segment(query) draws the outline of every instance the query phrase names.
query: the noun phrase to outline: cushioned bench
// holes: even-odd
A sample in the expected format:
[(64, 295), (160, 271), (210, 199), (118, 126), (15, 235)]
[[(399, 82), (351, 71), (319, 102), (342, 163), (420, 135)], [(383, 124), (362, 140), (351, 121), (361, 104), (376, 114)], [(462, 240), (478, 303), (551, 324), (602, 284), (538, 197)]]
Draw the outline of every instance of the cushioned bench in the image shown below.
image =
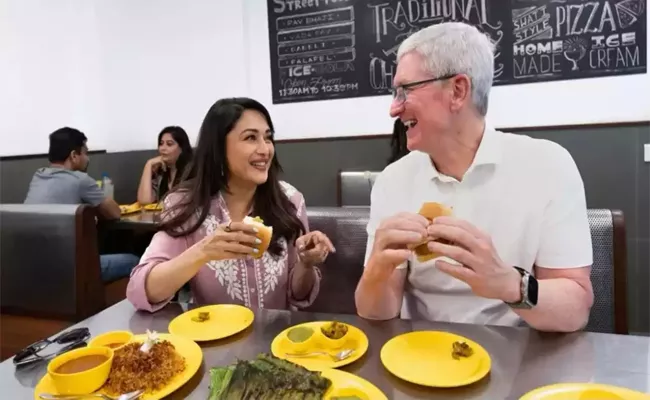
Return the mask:
[(380, 172), (376, 171), (339, 171), (337, 178), (337, 205), (344, 207), (367, 207), (370, 203), (370, 194), (375, 181)]
[(354, 295), (355, 290), (363, 270), (367, 236), (366, 229), (368, 218), (368, 207), (352, 208), (326, 208), (311, 208), (307, 209), (310, 230), (317, 230), (323, 232), (329, 237), (336, 249), (336, 253), (331, 253), (322, 267), (323, 276), (320, 293), (310, 310), (331, 313), (341, 313), (356, 314)]
[[(367, 239), (366, 227), (369, 215), (369, 207), (342, 208), (308, 208), (308, 215), (311, 230), (320, 230), (330, 237), (338, 252), (330, 255), (322, 269), (323, 279), (319, 297), (309, 309), (311, 311), (333, 313), (355, 313), (354, 291), (362, 273)], [(595, 295), (595, 303), (592, 309), (587, 331), (627, 333), (626, 266), (625, 226), (622, 213), (615, 210), (587, 210), (592, 235), (594, 258), (592, 269), (592, 279)]]
[[(67, 324), (80, 321), (125, 298), (125, 290), (128, 279), (123, 279), (106, 285), (101, 281), (95, 213), (93, 209), (84, 205), (42, 205), (4, 204), (0, 207), (0, 306), (3, 322), (3, 334), (12, 335), (6, 329), (24, 332), (24, 346), (43, 337), (30, 338), (35, 325), (56, 327), (60, 329), (61, 323)], [(29, 321), (30, 328), (21, 327), (19, 321)], [(4, 326), (11, 320), (11, 326)], [(6, 343), (3, 337), (3, 348)]]

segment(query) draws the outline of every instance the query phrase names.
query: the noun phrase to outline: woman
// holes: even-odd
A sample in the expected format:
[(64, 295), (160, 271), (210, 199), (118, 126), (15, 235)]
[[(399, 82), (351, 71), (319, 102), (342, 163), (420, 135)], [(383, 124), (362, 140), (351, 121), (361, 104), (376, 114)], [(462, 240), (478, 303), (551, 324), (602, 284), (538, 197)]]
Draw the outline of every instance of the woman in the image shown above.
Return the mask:
[(406, 127), (399, 118), (395, 120), (394, 127), (391, 140), (391, 156), (388, 161), (388, 165), (400, 159), (406, 155), (410, 152), (407, 147)]
[[(153, 312), (164, 306), (185, 283), (189, 282), (195, 302), (200, 304), (233, 303), (253, 308), (301, 308), (310, 305), (318, 294), (320, 282), (320, 272), (317, 266), (323, 263), (329, 253), (335, 250), (328, 238), (318, 231), (308, 232), (306, 210), (303, 196), (290, 185), (279, 181), (280, 165), (274, 152), (273, 125), (268, 111), (257, 101), (246, 98), (220, 99), (209, 110), (202, 124), (195, 156), (190, 171), (191, 178), (183, 182), (164, 199), (163, 223), (131, 276), (126, 295), (136, 308)], [(273, 236), (268, 250), (259, 258), (253, 258), (255, 244), (259, 242), (252, 227), (241, 222), (247, 216), (260, 216), (267, 226), (273, 226)]]
[(145, 164), (138, 189), (137, 198), (138, 203), (143, 204), (149, 204), (158, 202), (166, 193), (180, 182), (185, 168), (191, 159), (193, 152), (187, 133), (180, 126), (170, 126), (165, 128), (158, 134), (158, 148), (159, 156), (151, 159)]

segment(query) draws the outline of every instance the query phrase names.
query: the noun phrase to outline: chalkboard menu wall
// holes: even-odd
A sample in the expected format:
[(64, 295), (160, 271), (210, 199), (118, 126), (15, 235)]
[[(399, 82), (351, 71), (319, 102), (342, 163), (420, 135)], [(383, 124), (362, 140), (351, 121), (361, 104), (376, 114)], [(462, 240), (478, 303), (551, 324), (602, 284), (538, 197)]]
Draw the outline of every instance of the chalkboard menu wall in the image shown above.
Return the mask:
[(382, 95), (388, 94), (396, 68), (396, 53), (400, 43), (411, 34), (429, 25), (449, 21), (463, 21), (478, 26), (480, 30), (490, 35), (496, 45), (494, 85), (499, 85), (645, 73), (647, 69), (646, 0), (368, 0), (268, 0), (269, 35), (273, 96), (273, 104)]

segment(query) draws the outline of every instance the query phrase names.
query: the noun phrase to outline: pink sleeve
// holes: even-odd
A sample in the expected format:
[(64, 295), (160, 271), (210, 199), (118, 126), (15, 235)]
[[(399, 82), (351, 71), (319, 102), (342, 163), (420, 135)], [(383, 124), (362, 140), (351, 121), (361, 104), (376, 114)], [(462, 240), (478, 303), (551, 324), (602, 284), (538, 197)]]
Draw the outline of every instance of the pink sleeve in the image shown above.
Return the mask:
[[(166, 300), (152, 305), (148, 300), (145, 287), (147, 277), (153, 268), (159, 264), (170, 260), (178, 256), (189, 247), (188, 238), (186, 237), (175, 238), (161, 231), (155, 234), (137, 266), (132, 270), (126, 293), (128, 300), (133, 304), (136, 309), (154, 312), (165, 306), (172, 298)], [(165, 213), (174, 199), (169, 199), (169, 201), (165, 201), (165, 210), (161, 219), (165, 219)]]
[[(293, 243), (288, 246), (288, 263), (289, 267), (288, 280), (288, 295), (289, 303), (292, 309), (299, 308), (305, 308), (312, 305), (318, 295), (320, 287), (321, 275), (319, 268), (315, 267), (312, 269), (315, 276), (314, 284), (308, 296), (304, 299), (298, 300), (293, 296), (291, 284), (295, 265), (298, 261), (297, 249)], [(303, 224), (305, 229), (305, 233), (309, 232), (308, 220), (305, 202), (304, 198), (300, 192), (296, 192), (291, 198), (297, 210), (297, 215)]]

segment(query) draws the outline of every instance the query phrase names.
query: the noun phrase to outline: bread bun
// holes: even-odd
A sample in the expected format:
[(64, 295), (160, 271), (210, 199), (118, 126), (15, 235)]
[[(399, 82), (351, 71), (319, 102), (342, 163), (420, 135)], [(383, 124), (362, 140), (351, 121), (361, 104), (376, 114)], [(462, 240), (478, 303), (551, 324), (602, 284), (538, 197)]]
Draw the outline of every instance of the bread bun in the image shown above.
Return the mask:
[[(442, 204), (434, 202), (428, 202), (423, 204), (419, 212), (419, 214), (428, 219), (430, 223), (436, 218), (440, 216), (449, 216), (453, 215), (453, 210), (450, 208)], [(412, 247), (412, 249), (415, 253), (419, 262), (425, 262), (441, 256), (440, 254), (432, 252), (428, 249), (428, 244), (431, 240), (427, 239), (421, 243)], [(441, 240), (439, 241), (444, 243), (447, 241)]]
[(258, 217), (250, 217), (248, 216), (244, 218), (243, 223), (249, 225), (254, 226), (258, 231), (256, 235), (261, 241), (261, 243), (252, 247), (258, 249), (258, 252), (252, 255), (253, 257), (257, 259), (261, 258), (268, 248), (270, 244), (272, 238), (273, 232), (273, 228), (265, 225), (262, 219)]

